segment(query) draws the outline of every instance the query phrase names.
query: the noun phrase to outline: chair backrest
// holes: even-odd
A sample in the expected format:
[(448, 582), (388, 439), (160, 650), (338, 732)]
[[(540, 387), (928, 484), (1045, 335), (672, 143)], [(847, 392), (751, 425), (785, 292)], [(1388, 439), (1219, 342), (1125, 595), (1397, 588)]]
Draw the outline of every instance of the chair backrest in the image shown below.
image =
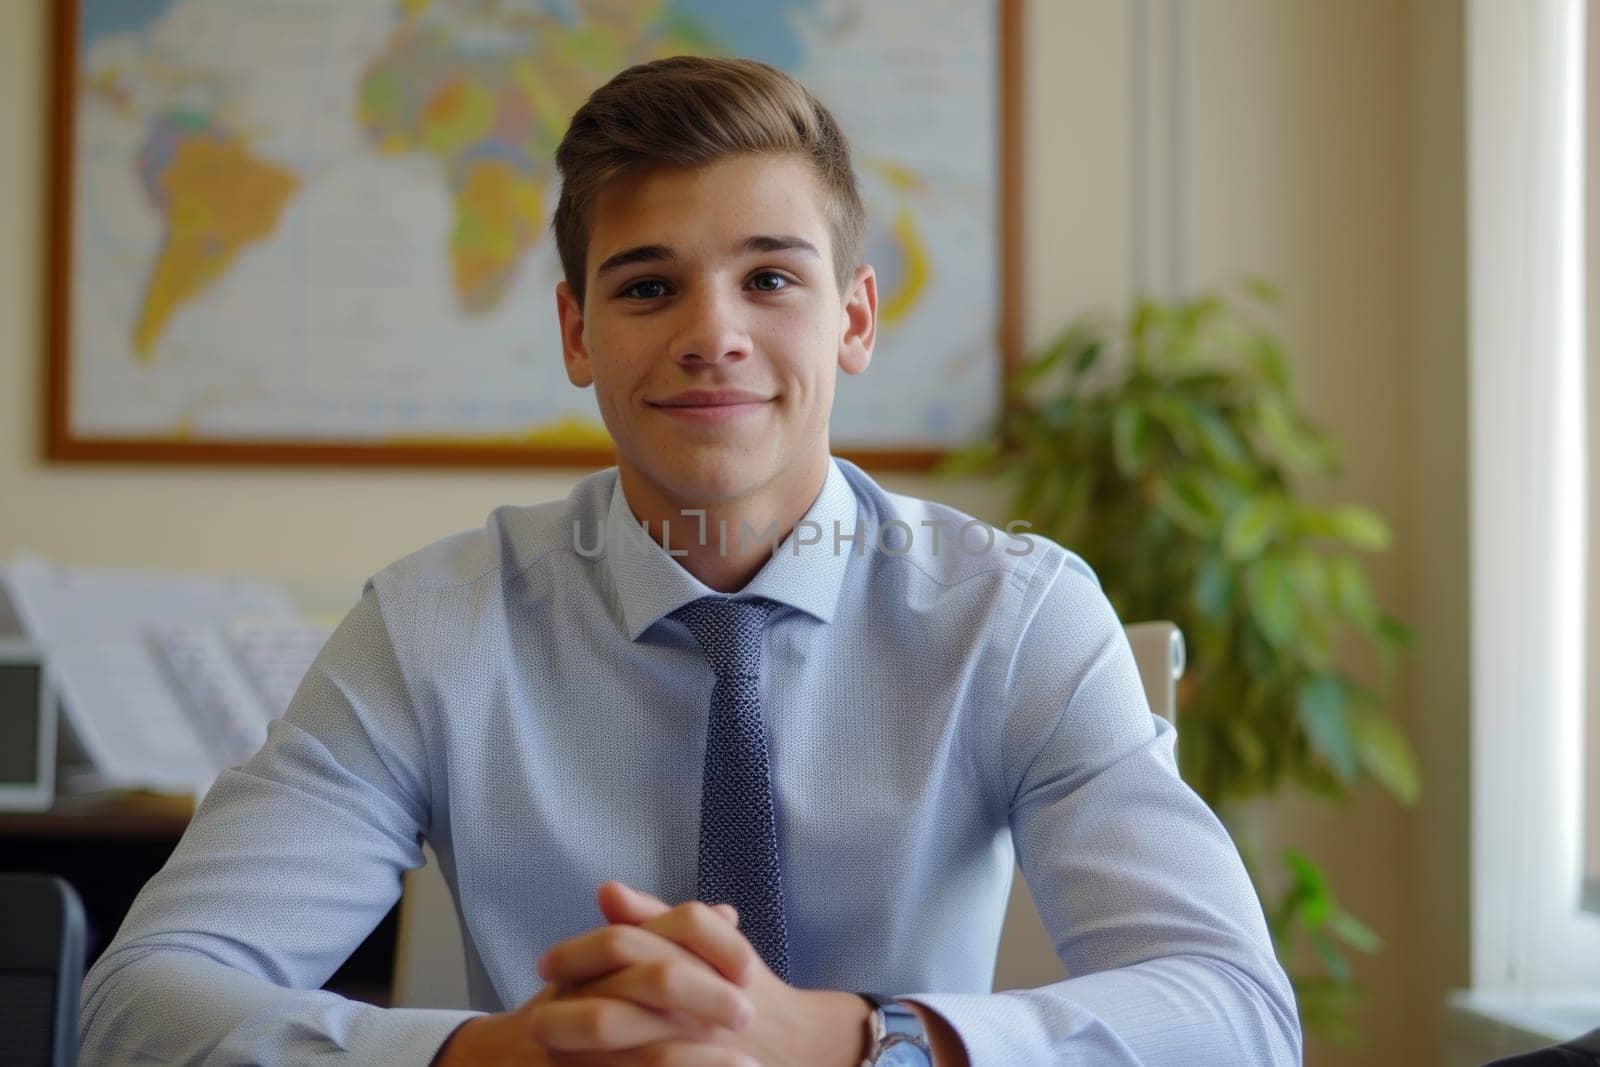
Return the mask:
[(69, 884), (56, 876), (37, 874), (0, 874), (0, 1034), (8, 1063), (70, 1067), (76, 1063), (80, 988), (83, 977), (86, 938), (84, 912), (78, 896)]
[(1172, 722), (1176, 715), (1176, 684), (1183, 674), (1186, 664), (1186, 650), (1182, 634), (1175, 624), (1167, 621), (1151, 621), (1127, 625), (1125, 629), (1152, 712)]
[[(413, 1007), (468, 1008), (464, 955), (454, 905), (431, 850), (425, 848), (427, 864), (406, 874), (395, 968), (394, 1006)], [(994, 989), (1029, 988), (1064, 977), (1064, 971), (1041, 924), (1020, 872), (1016, 870), (1002, 933)], [(1152, 712), (1172, 722), (1176, 714), (1176, 683), (1185, 669), (1185, 647), (1181, 631), (1170, 621), (1149, 621), (1124, 627)]]

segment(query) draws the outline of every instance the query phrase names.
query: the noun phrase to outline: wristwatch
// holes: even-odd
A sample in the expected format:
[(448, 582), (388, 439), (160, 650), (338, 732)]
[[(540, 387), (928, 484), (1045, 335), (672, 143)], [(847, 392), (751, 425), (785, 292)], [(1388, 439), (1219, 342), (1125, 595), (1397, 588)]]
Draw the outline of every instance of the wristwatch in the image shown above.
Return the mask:
[(869, 993), (858, 993), (873, 1009), (868, 1021), (870, 1029), (869, 1051), (859, 1067), (932, 1067), (932, 1054), (921, 1018), (909, 1007), (891, 996)]

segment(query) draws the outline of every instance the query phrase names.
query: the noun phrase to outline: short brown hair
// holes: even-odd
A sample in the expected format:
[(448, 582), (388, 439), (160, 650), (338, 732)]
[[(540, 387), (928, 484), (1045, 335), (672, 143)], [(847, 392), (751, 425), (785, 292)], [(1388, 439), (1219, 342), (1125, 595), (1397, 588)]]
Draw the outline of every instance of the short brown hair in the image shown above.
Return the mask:
[(800, 83), (774, 67), (748, 59), (678, 56), (629, 67), (594, 92), (574, 115), (554, 157), (563, 182), (552, 225), (566, 280), (581, 306), (584, 300), (591, 211), (601, 188), (617, 176), (651, 165), (695, 167), (740, 154), (791, 154), (809, 159), (823, 189), (837, 284), (843, 293), (864, 255), (865, 215), (854, 178), (847, 141), (831, 113)]

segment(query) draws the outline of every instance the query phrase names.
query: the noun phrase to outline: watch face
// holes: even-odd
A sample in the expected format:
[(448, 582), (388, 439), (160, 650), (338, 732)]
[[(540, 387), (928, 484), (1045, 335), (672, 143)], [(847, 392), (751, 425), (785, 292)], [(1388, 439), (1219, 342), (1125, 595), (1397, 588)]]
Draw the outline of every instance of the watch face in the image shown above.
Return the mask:
[(886, 1048), (875, 1061), (874, 1067), (931, 1067), (931, 1056), (916, 1044), (901, 1042)]

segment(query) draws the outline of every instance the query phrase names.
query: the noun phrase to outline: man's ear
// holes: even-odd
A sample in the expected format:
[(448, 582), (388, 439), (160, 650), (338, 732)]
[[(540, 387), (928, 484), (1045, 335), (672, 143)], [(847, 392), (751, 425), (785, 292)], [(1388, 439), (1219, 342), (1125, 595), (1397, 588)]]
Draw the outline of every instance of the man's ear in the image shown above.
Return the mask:
[(878, 302), (874, 268), (864, 264), (857, 268), (849, 288), (846, 292), (841, 314), (842, 326), (839, 351), (839, 367), (849, 374), (859, 374), (869, 365), (875, 338)]
[(556, 300), (563, 350), (563, 358), (569, 381), (581, 388), (591, 385), (594, 381), (584, 340), (584, 321), (582, 307), (566, 281), (561, 281), (556, 288)]

